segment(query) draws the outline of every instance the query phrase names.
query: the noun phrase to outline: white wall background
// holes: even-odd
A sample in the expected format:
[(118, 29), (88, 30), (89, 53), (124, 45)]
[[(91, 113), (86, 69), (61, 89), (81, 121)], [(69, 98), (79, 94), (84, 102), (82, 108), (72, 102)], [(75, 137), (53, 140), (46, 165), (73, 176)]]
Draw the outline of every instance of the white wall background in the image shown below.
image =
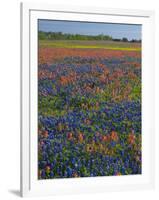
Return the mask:
[[(19, 189), (20, 185), (19, 181), (20, 177), (20, 106), (20, 1), (16, 0), (1, 0), (0, 3), (0, 199), (5, 199), (10, 200), (19, 198)], [(159, 68), (159, 45), (159, 1), (157, 0), (86, 0), (82, 0), (78, 1), (74, 0), (47, 0), (50, 3), (62, 4), (60, 3), (87, 6), (98, 6), (112, 8), (139, 9), (148, 9), (156, 11), (156, 60), (156, 101), (159, 102)], [(156, 190), (152, 191), (119, 192), (91, 195), (82, 195), (60, 196), (44, 198), (39, 199), (59, 199), (57, 200), (65, 199), (65, 200), (89, 198), (93, 200), (98, 199), (106, 199), (111, 200), (116, 199), (121, 200), (127, 199), (131, 200), (136, 198), (145, 200), (150, 199), (154, 200), (159, 198), (159, 192), (158, 175), (159, 167), (158, 163), (159, 157), (158, 152), (156, 155), (157, 160), (156, 164), (157, 172), (157, 185)], [(159, 107), (156, 103), (156, 151), (159, 152), (158, 132), (159, 128), (157, 128), (159, 117), (158, 110), (159, 112)], [(33, 1), (40, 2), (37, 0), (31, 0)]]

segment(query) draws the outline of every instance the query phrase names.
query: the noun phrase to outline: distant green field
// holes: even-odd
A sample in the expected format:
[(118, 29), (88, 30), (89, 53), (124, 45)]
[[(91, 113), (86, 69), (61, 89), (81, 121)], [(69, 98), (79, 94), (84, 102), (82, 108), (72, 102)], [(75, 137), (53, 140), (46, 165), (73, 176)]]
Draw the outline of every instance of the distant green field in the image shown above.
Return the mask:
[(122, 42), (106, 41), (91, 41), (67, 40), (40, 40), (39, 43), (39, 47), (46, 47), (63, 48), (78, 48), (91, 49), (95, 49), (97, 48), (102, 49), (119, 50), (136, 51), (140, 51), (141, 49), (141, 44), (139, 43)]

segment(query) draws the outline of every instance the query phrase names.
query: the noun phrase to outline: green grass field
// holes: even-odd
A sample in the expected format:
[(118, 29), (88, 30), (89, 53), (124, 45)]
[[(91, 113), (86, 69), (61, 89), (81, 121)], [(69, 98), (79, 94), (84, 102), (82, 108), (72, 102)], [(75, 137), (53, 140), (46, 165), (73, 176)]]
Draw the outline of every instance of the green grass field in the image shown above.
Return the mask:
[(39, 43), (39, 47), (41, 48), (46, 47), (63, 48), (75, 48), (92, 49), (103, 49), (118, 50), (135, 51), (141, 51), (141, 44), (139, 43), (122, 42), (108, 41), (87, 41), (81, 40), (83, 41), (75, 40), (40, 40)]

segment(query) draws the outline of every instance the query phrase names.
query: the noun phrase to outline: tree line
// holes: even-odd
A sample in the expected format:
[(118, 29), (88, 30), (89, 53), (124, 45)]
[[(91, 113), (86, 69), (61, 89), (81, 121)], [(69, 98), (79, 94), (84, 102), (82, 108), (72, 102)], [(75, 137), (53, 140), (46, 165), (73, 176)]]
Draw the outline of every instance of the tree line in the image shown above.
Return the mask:
[(59, 32), (47, 32), (39, 31), (38, 34), (38, 39), (41, 40), (103, 40), (108, 41), (129, 42), (139, 42), (140, 44), (141, 40), (137, 40), (135, 39), (129, 40), (125, 37), (121, 38), (123, 39), (112, 38), (111, 36), (102, 34), (96, 35), (87, 35), (75, 34), (71, 34)]

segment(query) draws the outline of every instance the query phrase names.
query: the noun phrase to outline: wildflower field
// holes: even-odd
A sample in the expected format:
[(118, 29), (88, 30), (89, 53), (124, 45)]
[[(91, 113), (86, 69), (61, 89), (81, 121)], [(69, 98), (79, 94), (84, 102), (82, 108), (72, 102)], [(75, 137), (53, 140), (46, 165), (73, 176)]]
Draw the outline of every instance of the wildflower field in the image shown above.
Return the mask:
[(132, 43), (92, 41), (59, 41), (39, 41), (38, 60), (38, 179), (66, 178), (75, 177), (89, 177), (102, 176), (125, 175), (141, 174), (141, 115), (141, 43)]

